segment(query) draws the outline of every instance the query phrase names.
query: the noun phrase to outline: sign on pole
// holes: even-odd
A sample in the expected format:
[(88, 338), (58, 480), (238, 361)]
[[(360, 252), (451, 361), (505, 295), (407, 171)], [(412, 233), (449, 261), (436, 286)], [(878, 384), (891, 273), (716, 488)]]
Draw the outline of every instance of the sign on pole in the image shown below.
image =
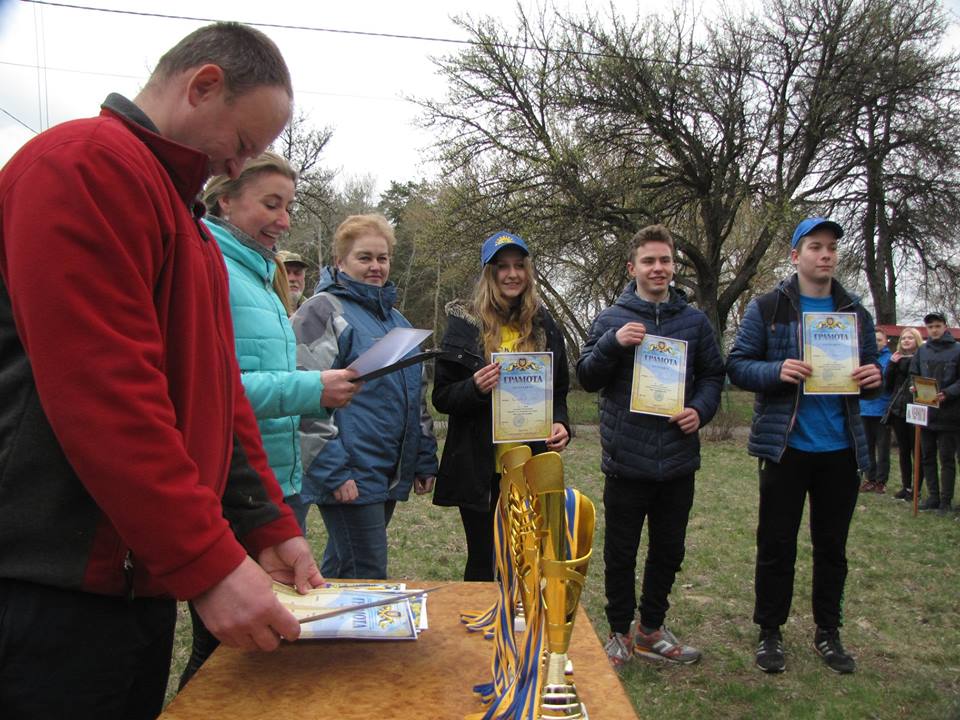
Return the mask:
[(928, 426), (928, 418), (929, 406), (921, 404), (907, 403), (906, 408), (906, 422), (915, 426), (914, 456), (913, 491), (913, 516), (916, 517), (918, 512), (921, 457), (921, 427)]
[(925, 405), (909, 403), (906, 406), (906, 422), (915, 425), (926, 427), (928, 423), (928, 415), (929, 407)]

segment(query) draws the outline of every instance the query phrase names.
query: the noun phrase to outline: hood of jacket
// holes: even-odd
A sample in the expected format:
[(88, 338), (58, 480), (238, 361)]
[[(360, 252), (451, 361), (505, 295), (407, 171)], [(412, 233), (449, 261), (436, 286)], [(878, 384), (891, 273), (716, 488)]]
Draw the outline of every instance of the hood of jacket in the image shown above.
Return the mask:
[(621, 306), (648, 317), (654, 318), (658, 312), (662, 315), (673, 315), (682, 312), (688, 304), (684, 291), (672, 286), (668, 288), (669, 293), (667, 299), (659, 303), (649, 301), (637, 295), (637, 280), (633, 278), (614, 304)]
[(346, 273), (331, 266), (325, 266), (322, 271), (314, 293), (325, 292), (352, 300), (382, 319), (388, 318), (396, 303), (397, 297), (397, 287), (393, 282), (389, 281), (382, 287), (361, 282), (352, 278)]
[(225, 257), (235, 261), (257, 275), (266, 283), (272, 283), (277, 267), (272, 250), (261, 245), (241, 229), (218, 217), (207, 215), (203, 221), (216, 239)]

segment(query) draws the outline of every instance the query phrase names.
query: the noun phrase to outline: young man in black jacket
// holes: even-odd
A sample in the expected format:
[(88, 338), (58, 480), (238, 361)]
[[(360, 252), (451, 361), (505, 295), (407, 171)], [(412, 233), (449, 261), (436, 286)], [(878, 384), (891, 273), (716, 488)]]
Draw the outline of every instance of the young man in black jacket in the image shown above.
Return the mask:
[[(925, 511), (938, 510), (941, 515), (951, 511), (956, 471), (956, 455), (960, 438), (960, 374), (957, 369), (960, 362), (960, 345), (948, 330), (945, 316), (939, 312), (930, 312), (924, 318), (929, 338), (915, 353), (910, 369), (912, 374), (936, 379), (939, 387), (939, 407), (929, 409), (928, 424), (921, 431), (921, 448), (923, 472), (927, 483), (927, 498), (919, 507)], [(943, 472), (941, 478), (938, 472), (938, 453)]]
[[(674, 273), (672, 236), (663, 225), (651, 225), (637, 232), (627, 268), (633, 279), (613, 306), (602, 311), (594, 321), (576, 368), (583, 389), (601, 393), (602, 469), (605, 475), (604, 508), (606, 527), (604, 546), (606, 611), (611, 631), (605, 650), (615, 668), (630, 660), (633, 654), (650, 659), (685, 664), (700, 660), (700, 650), (681, 644), (664, 624), (669, 594), (685, 554), (685, 533), (694, 495), (694, 476), (700, 465), (698, 430), (717, 413), (724, 374), (723, 362), (714, 331), (705, 314), (689, 305), (682, 292), (670, 286)], [(635, 352), (648, 333), (687, 342), (684, 409), (670, 418), (630, 411)], [(649, 546), (645, 566), (638, 622), (633, 626), (636, 608), (635, 565), (644, 519), (648, 520)]]

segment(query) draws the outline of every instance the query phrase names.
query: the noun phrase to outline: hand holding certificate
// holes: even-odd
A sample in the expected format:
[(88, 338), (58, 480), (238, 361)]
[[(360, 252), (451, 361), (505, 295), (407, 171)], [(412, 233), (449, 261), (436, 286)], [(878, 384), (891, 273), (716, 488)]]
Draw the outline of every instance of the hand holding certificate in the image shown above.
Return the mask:
[(804, 380), (804, 394), (859, 394), (861, 389), (854, 375), (859, 369), (859, 337), (856, 313), (840, 313), (806, 312), (802, 314), (803, 332), (803, 358), (812, 367), (812, 373)]
[(915, 403), (932, 407), (939, 408), (940, 401), (939, 396), (940, 391), (937, 379), (919, 376), (913, 376), (912, 380), (915, 393)]
[(532, 352), (528, 353), (492, 353), (491, 360), (499, 366), (499, 379), (492, 391), (493, 443), (540, 441), (545, 441), (551, 436), (553, 421), (553, 352)]

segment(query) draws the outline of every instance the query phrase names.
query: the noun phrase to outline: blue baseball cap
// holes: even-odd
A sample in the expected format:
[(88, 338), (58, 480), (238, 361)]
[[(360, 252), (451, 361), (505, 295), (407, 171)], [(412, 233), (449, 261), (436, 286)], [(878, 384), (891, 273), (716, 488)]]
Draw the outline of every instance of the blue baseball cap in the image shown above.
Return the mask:
[(506, 247), (516, 247), (525, 255), (530, 255), (529, 250), (524, 240), (518, 236), (505, 231), (500, 231), (490, 236), (483, 242), (481, 250), (481, 265), (484, 266), (490, 262), (498, 252)]
[(812, 233), (816, 230), (822, 227), (829, 228), (835, 235), (838, 239), (844, 236), (843, 229), (839, 224), (831, 220), (821, 217), (812, 217), (804, 220), (799, 223), (794, 232), (792, 238), (791, 247), (795, 249), (798, 245), (802, 238)]

